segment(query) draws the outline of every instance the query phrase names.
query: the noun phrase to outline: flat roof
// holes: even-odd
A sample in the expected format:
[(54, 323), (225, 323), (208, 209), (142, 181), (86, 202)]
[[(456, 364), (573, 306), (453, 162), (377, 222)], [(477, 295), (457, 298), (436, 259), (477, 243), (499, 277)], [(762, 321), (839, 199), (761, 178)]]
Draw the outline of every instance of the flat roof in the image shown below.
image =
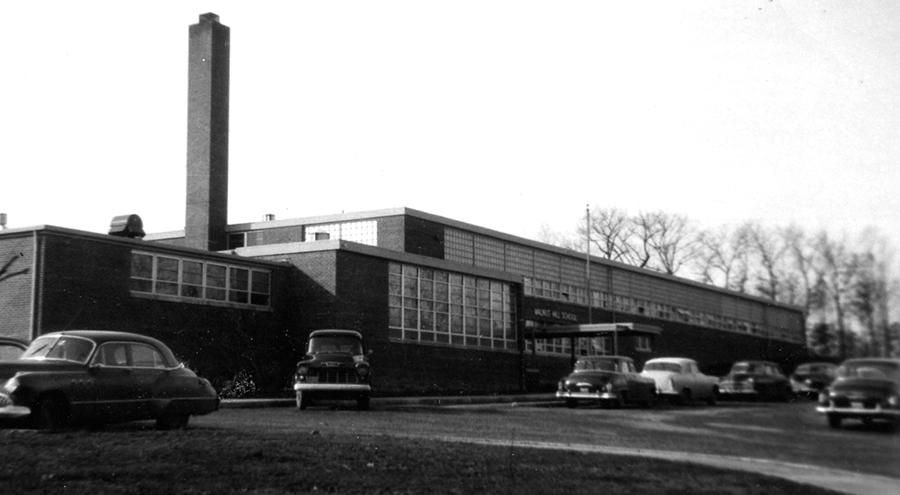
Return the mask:
[(525, 338), (553, 338), (584, 337), (604, 336), (609, 335), (634, 336), (658, 335), (663, 331), (659, 326), (629, 322), (617, 323), (577, 324), (551, 325), (536, 327), (529, 327), (525, 329)]

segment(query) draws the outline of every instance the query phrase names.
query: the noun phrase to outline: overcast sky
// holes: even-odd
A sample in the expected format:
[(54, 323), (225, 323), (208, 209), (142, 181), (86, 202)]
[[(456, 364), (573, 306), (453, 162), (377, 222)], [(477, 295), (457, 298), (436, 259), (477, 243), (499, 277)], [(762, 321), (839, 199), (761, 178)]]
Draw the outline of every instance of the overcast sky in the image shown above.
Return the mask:
[(280, 219), (404, 206), (533, 239), (544, 224), (561, 231), (573, 230), (587, 205), (684, 214), (706, 227), (755, 220), (772, 226), (790, 223), (852, 236), (874, 225), (900, 245), (900, 1), (792, 0), (617, 2), (594, 1), (300, 2), (86, 2), (7, 2), (0, 6), (0, 211), (8, 214), (9, 228), (47, 224), (105, 233), (114, 215), (139, 213), (148, 232), (178, 230), (184, 227), (188, 27), (204, 12), (215, 12), (231, 30), (230, 154), (229, 223), (255, 222), (270, 213)]

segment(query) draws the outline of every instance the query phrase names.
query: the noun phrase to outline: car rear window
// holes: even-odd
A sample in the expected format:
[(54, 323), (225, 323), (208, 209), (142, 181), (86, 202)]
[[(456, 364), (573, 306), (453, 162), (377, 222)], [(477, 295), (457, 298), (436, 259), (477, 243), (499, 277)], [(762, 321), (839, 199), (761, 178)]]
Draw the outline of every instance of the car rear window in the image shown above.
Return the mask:
[(655, 362), (657, 363), (646, 363), (643, 369), (645, 371), (669, 371), (678, 373), (682, 371), (681, 366), (675, 363)]

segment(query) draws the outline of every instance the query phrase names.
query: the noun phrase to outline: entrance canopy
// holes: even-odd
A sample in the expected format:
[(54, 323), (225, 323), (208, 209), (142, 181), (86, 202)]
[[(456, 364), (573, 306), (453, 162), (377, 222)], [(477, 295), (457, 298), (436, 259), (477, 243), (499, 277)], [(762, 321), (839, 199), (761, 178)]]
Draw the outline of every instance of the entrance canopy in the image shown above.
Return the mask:
[(577, 324), (565, 325), (557, 325), (534, 327), (526, 327), (525, 332), (525, 339), (533, 339), (570, 338), (606, 336), (638, 336), (659, 335), (663, 329), (656, 326), (645, 324), (626, 322), (620, 323)]

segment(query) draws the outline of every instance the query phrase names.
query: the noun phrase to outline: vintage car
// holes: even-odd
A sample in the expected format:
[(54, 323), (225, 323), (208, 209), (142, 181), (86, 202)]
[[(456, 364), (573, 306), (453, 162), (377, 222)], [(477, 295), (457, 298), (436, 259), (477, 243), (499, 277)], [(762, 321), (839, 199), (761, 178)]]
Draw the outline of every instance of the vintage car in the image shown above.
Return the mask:
[(656, 382), (639, 374), (631, 358), (619, 356), (596, 356), (579, 358), (576, 362), (572, 373), (559, 381), (556, 397), (565, 399), (567, 407), (576, 407), (579, 401), (588, 401), (597, 402), (605, 406), (621, 407), (627, 404), (636, 403), (648, 408), (652, 405), (656, 394)]
[(359, 332), (350, 330), (325, 329), (311, 332), (308, 340), (306, 354), (297, 364), (293, 385), (296, 395), (296, 407), (301, 410), (307, 408), (313, 400), (324, 399), (355, 399), (360, 410), (368, 410), (371, 392), (371, 372), (368, 357), (372, 354), (364, 349), (362, 336)]
[(0, 362), (0, 418), (18, 418), (30, 421), (35, 428), (54, 429), (70, 424), (85, 424), (100, 425), (126, 421), (155, 419), (159, 429), (183, 428), (188, 424), (190, 416), (210, 413), (218, 409), (219, 399), (210, 383), (179, 363), (169, 348), (156, 339), (131, 333), (89, 330), (77, 330), (45, 334), (35, 339), (17, 360)]
[(787, 401), (794, 398), (789, 379), (783, 373), (779, 365), (773, 362), (748, 360), (750, 361), (739, 361), (733, 364), (728, 374), (720, 380), (719, 390), (722, 396), (734, 398), (744, 398), (752, 400), (778, 400)]
[(652, 379), (656, 382), (657, 397), (667, 397), (674, 402), (681, 404), (689, 404), (694, 400), (704, 400), (710, 405), (715, 405), (719, 391), (719, 378), (703, 374), (694, 359), (665, 357), (648, 360), (644, 365), (641, 375)]
[(13, 360), (18, 358), (27, 347), (27, 343), (17, 339), (5, 337), (0, 337), (0, 361), (5, 360)]
[(833, 381), (835, 377), (836, 364), (825, 362), (811, 362), (802, 364), (796, 367), (790, 378), (791, 386), (794, 393), (800, 395), (805, 395), (817, 397), (819, 392)]
[(875, 420), (885, 420), (893, 423), (895, 427), (900, 428), (900, 359), (880, 358), (860, 358), (845, 360), (836, 370), (836, 380), (819, 394), (817, 411), (826, 415), (829, 426), (839, 428), (843, 419), (857, 419), (869, 424)]

